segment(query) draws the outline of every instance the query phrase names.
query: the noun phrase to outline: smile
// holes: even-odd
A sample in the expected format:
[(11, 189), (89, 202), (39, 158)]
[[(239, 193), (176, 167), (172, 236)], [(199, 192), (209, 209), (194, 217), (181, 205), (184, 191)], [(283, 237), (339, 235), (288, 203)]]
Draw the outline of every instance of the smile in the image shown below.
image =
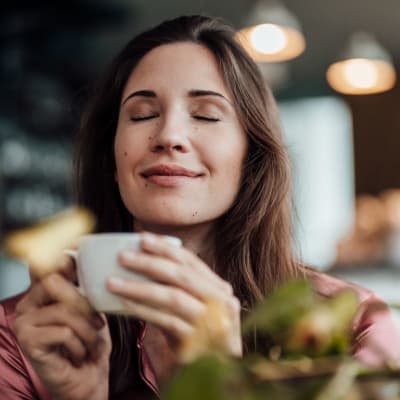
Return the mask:
[(172, 164), (161, 164), (150, 167), (144, 170), (141, 174), (147, 181), (159, 186), (166, 187), (174, 187), (183, 185), (191, 182), (195, 179), (201, 177), (203, 174), (187, 168), (178, 165)]

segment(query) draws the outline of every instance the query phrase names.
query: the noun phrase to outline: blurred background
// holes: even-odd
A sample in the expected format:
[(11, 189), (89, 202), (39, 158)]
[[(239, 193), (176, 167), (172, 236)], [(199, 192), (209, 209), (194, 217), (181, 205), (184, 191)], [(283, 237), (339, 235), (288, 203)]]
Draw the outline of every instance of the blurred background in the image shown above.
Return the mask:
[[(309, 264), (376, 290), (387, 302), (400, 303), (397, 288), (400, 276), (400, 161), (398, 154), (400, 146), (400, 85), (395, 77), (400, 68), (400, 48), (398, 34), (400, 23), (400, 2), (396, 0), (360, 0), (344, 1), (292, 0), (236, 1), (186, 0), (153, 1), (137, 0), (61, 0), (57, 1), (10, 1), (0, 7), (0, 236), (4, 237), (10, 231), (31, 224), (71, 205), (71, 152), (80, 113), (91, 85), (122, 46), (135, 34), (165, 19), (185, 14), (203, 14), (221, 17), (241, 31), (241, 39), (258, 62), (266, 81), (272, 87), (280, 106), (284, 136), (291, 156), (293, 168), (295, 247), (299, 257)], [(0, 253), (0, 299), (22, 290), (30, 284), (25, 265)], [(356, 59), (358, 64), (343, 64), (348, 59)], [(371, 63), (361, 66), (360, 60)], [(254, 29), (262, 23), (262, 30)]]

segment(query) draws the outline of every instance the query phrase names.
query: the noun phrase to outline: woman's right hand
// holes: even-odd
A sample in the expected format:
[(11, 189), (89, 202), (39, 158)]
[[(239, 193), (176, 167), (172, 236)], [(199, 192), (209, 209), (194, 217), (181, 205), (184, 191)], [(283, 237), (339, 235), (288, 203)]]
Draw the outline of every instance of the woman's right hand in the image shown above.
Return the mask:
[(34, 282), (28, 293), (19, 303), (16, 310), (17, 316), (14, 325), (16, 335), (22, 349), (29, 359), (42, 382), (55, 399), (83, 400), (108, 398), (109, 357), (111, 350), (111, 341), (105, 317), (95, 312), (73, 283), (74, 268), (72, 260), (68, 260), (59, 272), (51, 273), (39, 281)]

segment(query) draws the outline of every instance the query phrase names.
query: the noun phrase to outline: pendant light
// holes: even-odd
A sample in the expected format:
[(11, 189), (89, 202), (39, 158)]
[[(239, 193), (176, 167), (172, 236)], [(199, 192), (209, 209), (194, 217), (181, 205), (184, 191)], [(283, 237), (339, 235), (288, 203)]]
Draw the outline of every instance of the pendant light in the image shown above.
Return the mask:
[(244, 23), (245, 27), (238, 32), (238, 39), (253, 59), (257, 62), (271, 62), (286, 61), (294, 58), (301, 54), (305, 48), (305, 42), (300, 25), (296, 17), (278, 0), (259, 0), (254, 5)]
[(363, 32), (357, 32), (352, 35), (346, 48), (339, 60), (328, 67), (326, 74), (327, 80), (331, 87), (337, 91), (344, 94), (352, 94), (356, 95), (377, 93), (389, 90), (395, 85), (396, 79), (396, 73), (389, 54), (378, 42), (373, 35)]

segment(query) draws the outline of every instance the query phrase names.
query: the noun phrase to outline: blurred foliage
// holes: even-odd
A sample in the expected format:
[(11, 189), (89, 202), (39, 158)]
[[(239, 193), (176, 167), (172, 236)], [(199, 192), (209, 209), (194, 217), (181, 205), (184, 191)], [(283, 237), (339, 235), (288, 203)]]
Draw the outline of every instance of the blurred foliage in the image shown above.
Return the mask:
[(287, 284), (271, 294), (260, 304), (255, 309), (244, 322), (243, 327), (244, 335), (251, 333), (253, 329), (266, 334), (271, 337), (275, 354), (279, 351), (282, 355), (289, 356), (299, 354), (313, 356), (320, 356), (334, 354), (343, 354), (348, 350), (350, 343), (350, 336), (351, 322), (357, 308), (357, 300), (355, 294), (349, 290), (343, 291), (333, 298), (320, 298), (306, 281), (295, 281)]
[(268, 354), (249, 354), (241, 359), (228, 358), (220, 354), (205, 354), (193, 362), (184, 366), (169, 383), (164, 391), (163, 399), (170, 400), (183, 399), (200, 400), (256, 400), (260, 399), (277, 400), (359, 400), (364, 399), (379, 400), (393, 400), (400, 399), (399, 383), (400, 371), (395, 369), (386, 369), (376, 370), (368, 369), (350, 356), (351, 336), (351, 323), (357, 309), (357, 299), (352, 291), (343, 291), (331, 298), (323, 298), (317, 295), (309, 284), (302, 281), (288, 283), (272, 293), (252, 311), (243, 323), (243, 332), (245, 336), (251, 334), (255, 329), (269, 337), (272, 344)]

